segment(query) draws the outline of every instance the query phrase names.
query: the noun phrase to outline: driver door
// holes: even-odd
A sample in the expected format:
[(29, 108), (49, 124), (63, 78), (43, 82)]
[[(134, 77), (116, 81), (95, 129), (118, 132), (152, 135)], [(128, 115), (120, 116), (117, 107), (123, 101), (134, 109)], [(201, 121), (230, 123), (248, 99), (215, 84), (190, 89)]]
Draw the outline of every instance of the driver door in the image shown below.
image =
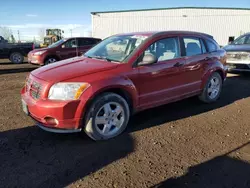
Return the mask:
[(75, 38), (71, 39), (70, 39), (63, 44), (62, 43), (60, 51), (57, 51), (57, 53), (60, 57), (61, 59), (65, 59), (72, 58), (77, 56), (77, 42)]
[(150, 53), (156, 56), (158, 60), (155, 64), (147, 65), (142, 66), (138, 65), (139, 73), (137, 83), (139, 87), (139, 101), (141, 109), (157, 106), (165, 103), (179, 97), (181, 94), (182, 96), (181, 89), (182, 81), (180, 67), (185, 64), (185, 60), (181, 56), (180, 42), (178, 37), (172, 37), (168, 38), (163, 38), (151, 44), (148, 48), (144, 53)]

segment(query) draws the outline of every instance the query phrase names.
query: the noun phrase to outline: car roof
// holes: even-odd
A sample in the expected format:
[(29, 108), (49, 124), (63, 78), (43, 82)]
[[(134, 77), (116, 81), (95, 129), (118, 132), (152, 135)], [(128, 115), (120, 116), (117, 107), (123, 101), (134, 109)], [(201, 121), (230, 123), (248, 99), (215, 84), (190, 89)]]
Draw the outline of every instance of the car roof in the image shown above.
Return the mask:
[(75, 39), (93, 39), (102, 40), (100, 38), (88, 37), (66, 37), (68, 38), (64, 38), (64, 40)]
[(197, 35), (201, 35), (211, 38), (213, 38), (213, 36), (208, 34), (199, 32), (191, 31), (184, 31), (178, 30), (174, 31), (175, 30), (171, 31), (154, 31), (138, 32), (134, 32), (128, 33), (118, 34), (114, 36), (132, 35), (138, 35), (147, 36), (149, 37), (155, 35), (169, 35), (167, 34), (171, 35), (174, 34), (179, 35), (184, 34)]

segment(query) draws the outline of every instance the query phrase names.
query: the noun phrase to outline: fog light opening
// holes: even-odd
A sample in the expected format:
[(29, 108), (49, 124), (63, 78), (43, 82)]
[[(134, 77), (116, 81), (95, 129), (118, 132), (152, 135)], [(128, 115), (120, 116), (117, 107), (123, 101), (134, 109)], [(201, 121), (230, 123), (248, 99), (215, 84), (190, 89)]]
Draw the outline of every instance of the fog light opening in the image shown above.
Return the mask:
[(46, 123), (46, 124), (51, 125), (58, 125), (58, 120), (52, 117), (45, 117), (44, 119)]

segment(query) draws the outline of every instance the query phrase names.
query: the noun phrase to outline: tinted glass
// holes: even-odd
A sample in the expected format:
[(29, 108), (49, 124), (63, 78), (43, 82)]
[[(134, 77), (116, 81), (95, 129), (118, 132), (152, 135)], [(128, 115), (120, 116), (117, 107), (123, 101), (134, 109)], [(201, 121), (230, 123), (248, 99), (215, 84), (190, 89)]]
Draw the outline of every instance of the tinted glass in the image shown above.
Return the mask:
[(93, 45), (97, 43), (98, 42), (94, 39), (90, 39), (86, 38), (84, 39), (78, 39), (78, 46), (80, 46)]
[(76, 43), (76, 39), (72, 39), (68, 40), (64, 45), (65, 45), (65, 48), (76, 48), (77, 47)]
[(190, 56), (202, 54), (202, 49), (201, 44), (199, 38), (184, 38), (184, 43), (186, 51), (186, 56)]
[(157, 57), (158, 61), (163, 61), (173, 59), (180, 57), (180, 53), (179, 44), (178, 38), (167, 38), (158, 41), (150, 45), (146, 51), (144, 52), (147, 53), (151, 53)]

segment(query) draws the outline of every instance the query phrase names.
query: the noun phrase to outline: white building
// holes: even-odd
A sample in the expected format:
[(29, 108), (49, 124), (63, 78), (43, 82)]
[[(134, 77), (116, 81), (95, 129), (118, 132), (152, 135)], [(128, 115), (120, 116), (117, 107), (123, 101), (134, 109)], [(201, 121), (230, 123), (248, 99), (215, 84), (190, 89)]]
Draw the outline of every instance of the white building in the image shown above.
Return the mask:
[(134, 10), (118, 11), (100, 12), (92, 12), (92, 36), (95, 37), (104, 38), (114, 34), (121, 33), (141, 31), (150, 31), (173, 30), (185, 30), (202, 32), (213, 35), (214, 37), (220, 45), (224, 45), (228, 43), (229, 37), (237, 37), (240, 35), (250, 31), (250, 8), (219, 8), (201, 7), (203, 8), (195, 7), (180, 7), (178, 8), (168, 8), (154, 9)]

